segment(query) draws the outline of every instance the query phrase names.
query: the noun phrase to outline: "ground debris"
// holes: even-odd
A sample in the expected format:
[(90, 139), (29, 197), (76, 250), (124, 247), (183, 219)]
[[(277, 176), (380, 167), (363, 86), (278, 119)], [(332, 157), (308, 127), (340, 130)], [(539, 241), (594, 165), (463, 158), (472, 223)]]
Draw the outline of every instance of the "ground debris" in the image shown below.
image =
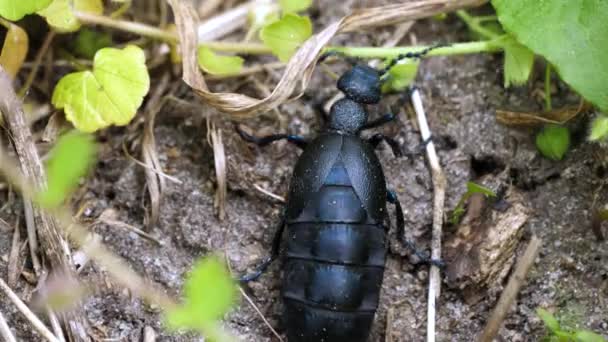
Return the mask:
[(507, 275), (514, 261), (516, 251), (523, 234), (523, 228), (529, 216), (529, 210), (525, 203), (523, 194), (514, 188), (509, 188), (506, 193), (504, 199), (509, 204), (505, 210), (496, 210), (484, 196), (479, 194), (472, 196), (467, 213), (455, 234), (445, 242), (445, 259), (447, 264), (446, 279), (448, 287), (462, 289), (465, 300), (469, 303), (474, 303), (482, 299), (486, 291), (500, 285)]

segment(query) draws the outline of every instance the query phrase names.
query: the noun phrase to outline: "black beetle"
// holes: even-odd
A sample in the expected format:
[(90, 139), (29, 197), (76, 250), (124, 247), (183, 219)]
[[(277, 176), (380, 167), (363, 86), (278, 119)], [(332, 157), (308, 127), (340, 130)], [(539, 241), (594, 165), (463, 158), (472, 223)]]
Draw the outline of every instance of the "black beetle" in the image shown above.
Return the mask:
[(398, 156), (402, 153), (395, 140), (378, 133), (365, 140), (359, 136), (361, 131), (379, 126), (394, 119), (396, 115), (388, 114), (370, 123), (364, 105), (377, 104), (381, 97), (380, 85), (386, 72), (401, 58), (418, 58), (429, 50), (420, 53), (400, 55), (382, 71), (363, 65), (355, 65), (339, 79), (337, 86), (346, 97), (334, 103), (329, 114), (329, 130), (310, 142), (299, 136), (280, 134), (263, 137), (255, 137), (237, 129), (242, 138), (262, 146), (278, 140), (285, 139), (303, 149), (293, 172), (287, 204), (273, 241), (272, 252), (252, 274), (240, 279), (244, 282), (256, 279), (279, 254), (281, 239), (284, 228), (289, 229), (282, 291), (289, 341), (357, 342), (367, 340), (378, 304), (387, 249), (387, 231), (390, 226), (386, 203), (395, 204), (397, 234), (410, 249), (412, 245), (404, 239), (404, 220), (402, 208), (394, 192), (387, 189), (384, 173), (374, 150), (384, 139)]

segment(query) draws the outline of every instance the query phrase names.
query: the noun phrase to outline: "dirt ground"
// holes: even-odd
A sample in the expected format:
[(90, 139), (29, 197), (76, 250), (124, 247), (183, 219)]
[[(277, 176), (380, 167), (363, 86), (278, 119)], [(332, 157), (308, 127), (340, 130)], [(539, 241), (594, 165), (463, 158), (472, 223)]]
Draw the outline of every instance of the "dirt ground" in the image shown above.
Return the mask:
[[(598, 242), (590, 230), (591, 209), (594, 199), (605, 202), (608, 198), (600, 190), (606, 170), (597, 156), (600, 147), (585, 143), (586, 119), (573, 123), (573, 147), (562, 162), (552, 162), (542, 158), (534, 147), (533, 130), (509, 130), (495, 121), (495, 109), (541, 110), (541, 102), (530, 94), (541, 82), (538, 74), (526, 87), (503, 89), (501, 56), (474, 55), (451, 57), (434, 57), (423, 61), (416, 84), (420, 87), (434, 135), (438, 137), (440, 157), (448, 178), (447, 205), (451, 210), (462, 195), (467, 181), (507, 174), (506, 180), (522, 191), (532, 214), (525, 227), (524, 242), (534, 233), (543, 240), (542, 251), (500, 333), (500, 341), (537, 341), (546, 334), (534, 310), (540, 306), (555, 312), (566, 326), (587, 328), (608, 336), (608, 250), (606, 242)], [(229, 122), (216, 120), (222, 129), (228, 163), (227, 219), (219, 221), (214, 206), (214, 163), (202, 115), (214, 112), (200, 104), (184, 87), (179, 96), (194, 106), (168, 103), (158, 115), (155, 131), (161, 162), (165, 171), (182, 182), (168, 182), (161, 207), (160, 222), (148, 231), (162, 242), (162, 247), (120, 227), (101, 225), (91, 227), (113, 251), (127, 259), (136, 271), (163, 286), (169, 294), (178, 297), (183, 276), (197, 258), (215, 250), (225, 254), (235, 274), (248, 271), (268, 252), (281, 206), (254, 188), (254, 183), (278, 195), (285, 195), (297, 151), (283, 142), (261, 149), (246, 145), (238, 138)], [(85, 216), (95, 218), (108, 208), (115, 209), (119, 220), (143, 229), (148, 202), (143, 169), (122, 153), (122, 142), (134, 135), (130, 128), (113, 128), (99, 135), (101, 148), (96, 168), (84, 184), (74, 208), (86, 206)], [(379, 308), (370, 341), (424, 341), (425, 334), (428, 267), (420, 265), (397, 243), (393, 232)], [(203, 341), (192, 336), (165, 333), (157, 308), (150, 307), (113, 283), (99, 266), (89, 265), (81, 273), (85, 282), (104, 285), (84, 303), (93, 330), (107, 341), (141, 341), (143, 328), (150, 325), (163, 341)], [(378, 152), (389, 184), (396, 190), (406, 212), (407, 234), (423, 249), (428, 249), (432, 209), (432, 185), (424, 157), (394, 158), (387, 147)], [(467, 305), (460, 292), (444, 287), (438, 305), (438, 341), (471, 341), (481, 330), (500, 293), (500, 288), (487, 292), (477, 304)], [(277, 122), (273, 113), (246, 123), (257, 132), (285, 131), (312, 137), (322, 126), (311, 104), (336, 94), (335, 81), (318, 68), (305, 97), (277, 109), (284, 123)], [(281, 263), (277, 261), (258, 282), (252, 282), (246, 290), (271, 325), (282, 333), (280, 293)], [(255, 310), (243, 299), (226, 320), (226, 327), (243, 341), (277, 341)], [(444, 21), (420, 20), (410, 30), (420, 43), (468, 41), (466, 26), (452, 18)], [(404, 149), (413, 149), (421, 140), (410, 118), (401, 111), (398, 122), (379, 129), (396, 138)], [(1, 294), (0, 308), (22, 341), (41, 340)], [(335, 44), (380, 45), (391, 35), (391, 29), (343, 35), (335, 39)], [(351, 1), (313, 10), (313, 21), (318, 29), (346, 13)], [(6, 279), (7, 257), (11, 247), (12, 233), (0, 233), (0, 276)], [(12, 224), (22, 213), (21, 202), (17, 200), (0, 213), (1, 218)], [(561, 86), (554, 95), (554, 106), (578, 101)], [(21, 279), (17, 292), (27, 297), (34, 289)], [(383, 102), (399, 109), (399, 96), (388, 96)], [(384, 104), (371, 109), (372, 117), (385, 112)], [(344, 65), (336, 64), (329, 66), (336, 74), (344, 70)], [(232, 80), (217, 87), (238, 88)], [(272, 73), (269, 81), (274, 84), (280, 75)], [(7, 191), (1, 191), (0, 201), (7, 200)]]

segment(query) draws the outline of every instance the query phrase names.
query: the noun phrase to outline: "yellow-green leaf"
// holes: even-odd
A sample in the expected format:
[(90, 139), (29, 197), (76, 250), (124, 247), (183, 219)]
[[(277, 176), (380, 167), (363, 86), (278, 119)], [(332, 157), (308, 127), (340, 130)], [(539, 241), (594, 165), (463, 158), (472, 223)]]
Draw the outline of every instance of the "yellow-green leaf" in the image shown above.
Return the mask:
[(135, 115), (149, 89), (150, 80), (146, 66), (144, 52), (137, 46), (129, 45), (123, 49), (105, 48), (98, 51), (95, 56), (92, 71), (85, 71), (68, 74), (61, 79), (54, 90), (52, 101), (53, 105), (65, 111), (67, 120), (73, 123), (76, 128), (85, 132), (92, 132), (114, 124), (120, 126), (128, 124)]
[(25, 15), (34, 13), (45, 8), (50, 4), (52, 0), (0, 0), (0, 16), (10, 20), (15, 21), (19, 20), (25, 16)]
[(37, 198), (41, 205), (48, 208), (52, 208), (62, 204), (72, 190), (78, 185), (80, 178), (85, 175), (93, 161), (95, 156), (95, 144), (92, 136), (75, 130), (60, 137), (50, 153), (50, 157), (46, 164), (47, 182), (47, 189), (39, 194)]
[(102, 0), (53, 0), (53, 2), (46, 8), (38, 12), (38, 14), (46, 18), (47, 22), (59, 32), (72, 32), (77, 30), (80, 28), (80, 24), (73, 12), (74, 11), (85, 12), (98, 15), (103, 14), (103, 5)]
[(556, 318), (555, 318), (553, 314), (542, 308), (537, 308), (536, 312), (537, 314), (548, 328), (553, 332), (561, 330), (560, 325)]
[(198, 61), (199, 67), (208, 73), (214, 75), (229, 75), (238, 74), (242, 68), (244, 60), (238, 56), (225, 56), (217, 54), (209, 48), (201, 45), (198, 50)]
[(403, 60), (391, 68), (388, 72), (388, 78), (382, 85), (382, 91), (385, 92), (393, 91), (397, 92), (403, 90), (410, 85), (415, 78), (418, 70), (419, 62), (415, 60)]
[(183, 291), (185, 298), (182, 305), (167, 312), (167, 323), (171, 329), (180, 329), (184, 328), (201, 331), (206, 331), (225, 315), (235, 302), (237, 297), (237, 287), (224, 264), (218, 257), (212, 256), (198, 261), (186, 279)]
[(594, 119), (592, 124), (591, 133), (589, 137), (589, 140), (593, 141), (601, 139), (607, 136), (608, 136), (608, 116), (604, 115), (601, 115)]
[(534, 61), (534, 53), (526, 47), (518, 42), (509, 35), (503, 43), (504, 53), (504, 86), (508, 88), (511, 84), (516, 85), (521, 85), (527, 82), (531, 73)]
[(309, 18), (290, 13), (286, 15), (281, 19), (263, 27), (260, 33), (260, 38), (272, 51), (280, 60), (284, 62), (288, 61), (297, 48), (307, 39), (312, 35), (312, 25)]
[(27, 55), (29, 45), (27, 33), (20, 27), (14, 24), (10, 23), (8, 25), (8, 29), (2, 49), (0, 53), (0, 64), (13, 79), (20, 69)]
[(279, 4), (281, 8), (284, 13), (293, 13), (305, 10), (309, 8), (312, 4), (312, 0), (279, 0)]

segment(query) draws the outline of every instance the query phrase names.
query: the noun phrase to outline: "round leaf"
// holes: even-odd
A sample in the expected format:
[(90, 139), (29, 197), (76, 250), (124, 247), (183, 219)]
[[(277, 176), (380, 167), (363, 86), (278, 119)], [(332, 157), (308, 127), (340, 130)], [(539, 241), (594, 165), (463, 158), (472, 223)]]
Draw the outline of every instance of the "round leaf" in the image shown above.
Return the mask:
[(312, 25), (309, 18), (300, 16), (293, 14), (286, 14), (283, 18), (263, 27), (260, 33), (260, 38), (272, 51), (280, 60), (284, 62), (288, 61), (291, 56), (299, 46), (302, 43), (312, 35)]
[(517, 85), (521, 85), (528, 81), (534, 62), (534, 53), (511, 37), (508, 36), (503, 43), (504, 51), (504, 88), (508, 87), (512, 84)]
[(607, 136), (608, 134), (608, 116), (602, 115), (598, 116), (600, 117), (595, 118), (592, 124), (591, 133), (589, 139), (589, 140), (593, 141), (601, 139)]
[(236, 300), (237, 290), (236, 286), (224, 264), (216, 257), (208, 257), (197, 262), (185, 282), (183, 291), (185, 298), (183, 305), (168, 312), (167, 321), (169, 326), (174, 329), (186, 328), (195, 329), (204, 329), (227, 313)]
[(27, 55), (29, 45), (28, 41), (29, 41), (27, 33), (20, 27), (14, 24), (10, 23), (0, 55), (0, 64), (13, 79), (20, 69)]
[(85, 27), (78, 31), (78, 33), (74, 41), (73, 52), (77, 55), (87, 59), (93, 59), (97, 51), (103, 48), (108, 47), (112, 45), (112, 38), (110, 34), (103, 32), (99, 32)]
[(284, 13), (293, 13), (306, 10), (308, 8), (312, 5), (312, 0), (279, 0), (279, 4), (281, 8)]
[(388, 72), (388, 78), (382, 85), (382, 91), (385, 92), (394, 91), (396, 92), (404, 90), (406, 88), (412, 83), (416, 76), (419, 64), (419, 61), (409, 60), (404, 60), (392, 67)]
[(38, 12), (38, 14), (46, 18), (47, 22), (59, 32), (72, 32), (77, 30), (80, 28), (80, 24), (74, 15), (73, 11), (87, 12), (88, 13), (99, 15), (103, 13), (103, 5), (102, 0), (53, 0), (53, 2), (46, 8)]
[(209, 48), (201, 45), (198, 50), (197, 60), (198, 60), (199, 67), (208, 73), (214, 75), (229, 75), (238, 74), (242, 68), (244, 60), (238, 56), (224, 56), (216, 54)]
[(130, 45), (123, 49), (105, 48), (98, 51), (95, 56), (93, 64), (93, 71), (85, 71), (68, 74), (61, 79), (54, 90), (52, 101), (53, 105), (65, 111), (67, 120), (73, 123), (75, 127), (84, 132), (92, 132), (109, 126), (113, 124), (122, 126), (128, 124), (135, 115), (149, 89), (149, 76), (146, 68), (144, 52), (138, 47)]
[(0, 16), (8, 19), (12, 21), (17, 21), (24, 17), (25, 15), (34, 13), (45, 8), (50, 4), (52, 0), (0, 0)]
[(568, 128), (556, 125), (547, 125), (536, 135), (536, 145), (540, 152), (547, 158), (555, 160), (561, 160), (567, 151), (570, 143), (570, 134)]
[(46, 164), (47, 182), (47, 189), (38, 195), (38, 200), (41, 205), (52, 208), (61, 204), (72, 190), (78, 185), (80, 178), (84, 176), (88, 170), (94, 159), (96, 147), (92, 137), (88, 135), (77, 131), (73, 131), (60, 137), (50, 153), (50, 157)]
[(555, 317), (548, 311), (542, 308), (537, 308), (536, 312), (540, 319), (543, 321), (547, 328), (553, 332), (559, 331), (561, 329), (559, 323)]
[(532, 0), (492, 0), (500, 22), (507, 31), (513, 34), (516, 39), (535, 53), (543, 56), (556, 68), (563, 80), (584, 97), (604, 111), (608, 110), (608, 50), (608, 22), (605, 17), (608, 12), (608, 2), (604, 0), (573, 1), (553, 0), (536, 1)]

